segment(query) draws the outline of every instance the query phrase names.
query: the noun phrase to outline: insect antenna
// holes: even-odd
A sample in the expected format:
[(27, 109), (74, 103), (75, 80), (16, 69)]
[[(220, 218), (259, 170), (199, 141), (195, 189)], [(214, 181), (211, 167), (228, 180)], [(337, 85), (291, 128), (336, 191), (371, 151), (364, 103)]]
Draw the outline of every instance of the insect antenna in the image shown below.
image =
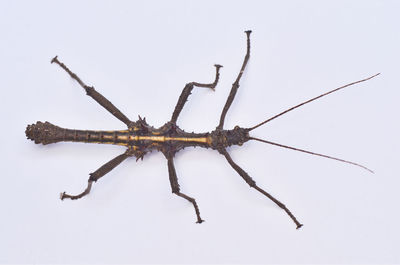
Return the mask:
[(253, 137), (249, 137), (250, 140), (254, 140), (269, 144), (284, 148), (309, 154), (326, 158), (342, 162), (360, 167), (370, 172), (370, 173), (374, 173), (372, 170), (360, 164), (350, 161), (334, 157), (326, 155), (313, 152), (297, 148), (281, 144), (265, 140)]
[(250, 131), (259, 127), (275, 119), (284, 114), (313, 101), (330, 94), (340, 90), (347, 87), (369, 80), (379, 75), (381, 73), (378, 73), (374, 75), (364, 79), (350, 83), (332, 90), (313, 98), (303, 102), (288, 109), (264, 121), (248, 129)]

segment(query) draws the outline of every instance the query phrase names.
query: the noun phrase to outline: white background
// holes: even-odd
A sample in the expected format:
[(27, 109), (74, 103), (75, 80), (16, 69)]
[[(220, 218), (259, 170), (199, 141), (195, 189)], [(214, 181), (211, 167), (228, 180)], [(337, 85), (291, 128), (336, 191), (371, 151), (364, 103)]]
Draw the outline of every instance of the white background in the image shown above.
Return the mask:
[[(1, 159), (0, 212), (0, 263), (354, 263), (400, 263), (399, 165), (400, 3), (395, 1), (93, 1), (2, 1), (0, 5)], [(201, 88), (195, 89), (177, 122), (185, 131), (213, 131), (245, 54), (245, 29), (253, 29), (251, 57), (238, 93), (226, 119), (226, 129), (237, 125), (249, 127), (300, 102), (342, 85), (381, 72), (380, 76), (298, 109), (252, 132), (254, 136), (362, 163), (373, 169), (375, 174), (353, 166), (256, 142), (249, 142), (241, 147), (230, 148), (231, 155), (261, 186), (285, 203), (305, 226), (298, 231), (287, 215), (266, 198), (250, 188), (216, 151), (201, 149), (186, 149), (176, 155), (176, 167), (182, 191), (197, 199), (205, 224), (197, 225), (192, 205), (171, 193), (165, 157), (158, 153), (152, 153), (139, 162), (129, 159), (95, 184), (90, 195), (78, 201), (59, 201), (59, 192), (79, 193), (85, 188), (88, 174), (125, 150), (119, 146), (68, 143), (40, 146), (25, 139), (24, 131), (27, 124), (46, 120), (62, 127), (84, 129), (124, 129), (124, 125), (86, 96), (82, 88), (57, 66), (49, 62), (56, 55), (87, 83), (94, 86), (133, 120), (140, 114), (151, 124), (159, 127), (170, 118), (184, 84), (191, 81), (208, 82), (214, 79), (214, 62), (224, 65), (216, 92)]]

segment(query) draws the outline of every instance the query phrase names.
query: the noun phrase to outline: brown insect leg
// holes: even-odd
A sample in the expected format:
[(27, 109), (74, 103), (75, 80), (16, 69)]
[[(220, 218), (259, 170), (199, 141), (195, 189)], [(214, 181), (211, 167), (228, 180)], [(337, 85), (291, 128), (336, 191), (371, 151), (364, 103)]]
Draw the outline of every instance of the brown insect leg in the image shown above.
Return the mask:
[(171, 122), (175, 124), (179, 115), (183, 108), (194, 86), (201, 87), (206, 87), (215, 90), (215, 88), (218, 82), (219, 78), (219, 70), (222, 66), (217, 64), (215, 65), (216, 69), (216, 73), (215, 80), (213, 83), (209, 84), (204, 84), (195, 82), (187, 83), (184, 88), (179, 98), (176, 106), (171, 119)]
[(239, 82), (242, 76), (246, 66), (250, 57), (250, 36), (251, 30), (250, 30), (245, 31), (245, 32), (247, 36), (247, 51), (240, 71), (234, 83), (233, 82), (232, 88), (226, 102), (220, 117), (220, 122), (216, 129), (223, 129), (223, 128), (225, 117), (234, 99), (236, 94), (239, 87)]
[(173, 161), (173, 158), (168, 158), (168, 166), (169, 176), (172, 192), (181, 197), (187, 200), (192, 203), (195, 209), (196, 214), (197, 218), (197, 222), (195, 223), (201, 223), (205, 221), (200, 218), (200, 212), (197, 204), (194, 198), (190, 197), (185, 194), (180, 192), (180, 188), (177, 177), (176, 172)]
[(85, 196), (90, 193), (90, 192), (92, 185), (93, 181), (90, 180), (89, 179), (87, 188), (81, 193), (77, 195), (72, 195), (66, 194), (66, 192), (61, 193), (60, 195), (60, 199), (63, 200), (67, 198), (71, 199), (72, 200), (76, 200), (81, 198)]
[(77, 195), (70, 195), (65, 193), (65, 192), (61, 193), (61, 200), (68, 198), (74, 200), (79, 199), (90, 193), (91, 187), (92, 187), (92, 183), (95, 182), (102, 177), (108, 173), (117, 166), (129, 156), (126, 151), (126, 153), (120, 155), (111, 160), (102, 166), (97, 170), (95, 172), (91, 173), (88, 181), (88, 185), (86, 189), (81, 193)]
[(255, 189), (267, 197), (280, 207), (282, 209), (286, 212), (296, 225), (296, 229), (299, 229), (302, 225), (285, 205), (268, 193), (256, 185), (256, 183), (245, 171), (234, 162), (229, 154), (225, 149), (220, 149), (222, 150), (217, 150), (223, 155), (224, 155), (228, 162), (237, 172), (247, 183), (251, 187)]
[(74, 73), (63, 63), (58, 60), (57, 56), (55, 56), (51, 61), (51, 63), (55, 63), (57, 64), (62, 68), (75, 80), (84, 88), (88, 96), (90, 96), (113, 115), (120, 120), (125, 123), (128, 127), (129, 128), (133, 126), (131, 121), (116, 107), (108, 100), (102, 95), (98, 92), (96, 91), (94, 87), (86, 85), (78, 76)]

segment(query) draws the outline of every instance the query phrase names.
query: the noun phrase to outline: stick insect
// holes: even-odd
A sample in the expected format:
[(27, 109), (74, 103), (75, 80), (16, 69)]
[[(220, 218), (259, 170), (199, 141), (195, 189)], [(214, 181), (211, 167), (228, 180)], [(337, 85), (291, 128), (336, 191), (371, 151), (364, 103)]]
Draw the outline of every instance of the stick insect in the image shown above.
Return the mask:
[(371, 79), (380, 74), (379, 73), (364, 79), (350, 83), (303, 102), (284, 111), (250, 128), (243, 128), (237, 125), (232, 129), (224, 129), (225, 118), (238, 90), (240, 81), (250, 57), (250, 30), (245, 31), (247, 39), (247, 50), (241, 68), (233, 84), (229, 95), (221, 113), (219, 123), (213, 132), (199, 133), (187, 133), (177, 125), (178, 118), (189, 96), (194, 88), (208, 88), (214, 90), (219, 80), (221, 65), (215, 64), (215, 80), (211, 83), (205, 83), (191, 82), (186, 84), (181, 93), (170, 120), (158, 129), (147, 124), (146, 120), (139, 117), (138, 121), (132, 121), (92, 86), (87, 85), (63, 63), (56, 56), (51, 61), (59, 66), (85, 90), (87, 94), (127, 126), (127, 130), (105, 131), (79, 130), (62, 128), (47, 122), (37, 122), (26, 127), (26, 137), (38, 144), (44, 145), (64, 141), (121, 145), (126, 147), (126, 151), (111, 160), (89, 175), (87, 187), (80, 194), (70, 195), (65, 192), (61, 193), (61, 200), (68, 199), (74, 200), (82, 198), (90, 193), (92, 185), (126, 159), (133, 156), (138, 160), (143, 158), (146, 154), (154, 150), (162, 152), (166, 158), (171, 189), (173, 193), (189, 202), (193, 205), (197, 219), (197, 223), (203, 223), (198, 205), (195, 199), (181, 192), (174, 164), (174, 155), (185, 147), (194, 147), (198, 146), (215, 150), (225, 157), (230, 166), (240, 175), (247, 184), (271, 200), (287, 214), (295, 224), (298, 230), (302, 225), (287, 207), (280, 201), (260, 187), (256, 183), (239, 165), (234, 162), (227, 150), (232, 145), (241, 145), (250, 140), (258, 141), (272, 145), (334, 160), (354, 165), (371, 172), (367, 167), (350, 161), (281, 144), (253, 137), (249, 133), (255, 129), (297, 108), (342, 89)]

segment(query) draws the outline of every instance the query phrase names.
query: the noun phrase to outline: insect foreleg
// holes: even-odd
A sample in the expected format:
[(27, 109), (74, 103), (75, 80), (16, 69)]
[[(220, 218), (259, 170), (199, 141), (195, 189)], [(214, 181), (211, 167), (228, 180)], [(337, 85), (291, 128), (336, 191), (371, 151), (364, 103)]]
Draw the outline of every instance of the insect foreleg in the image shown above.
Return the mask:
[(228, 162), (247, 183), (251, 187), (255, 189), (267, 197), (271, 200), (287, 213), (296, 225), (296, 228), (299, 229), (302, 225), (284, 204), (282, 203), (267, 192), (257, 186), (256, 182), (239, 166), (234, 162), (228, 152), (224, 149), (219, 149), (221, 150), (217, 150), (223, 155), (224, 155)]
[(98, 92), (96, 91), (94, 87), (86, 85), (78, 76), (74, 73), (63, 63), (58, 60), (57, 56), (51, 60), (51, 63), (55, 63), (57, 64), (62, 68), (75, 80), (84, 88), (88, 96), (92, 97), (92, 98), (117, 118), (126, 124), (129, 128), (133, 126), (133, 122), (128, 119), (118, 108), (114, 106), (111, 102)]
[(250, 57), (250, 36), (251, 30), (247, 30), (249, 31), (245, 31), (245, 32), (247, 36), (247, 51), (240, 71), (235, 81), (232, 86), (232, 88), (225, 104), (222, 112), (220, 118), (220, 122), (217, 128), (222, 130), (223, 128), (225, 117), (233, 101), (239, 87), (239, 82), (241, 78), (246, 67), (248, 61)]
[(184, 88), (179, 98), (172, 116), (171, 121), (171, 122), (175, 124), (179, 115), (183, 108), (194, 86), (201, 87), (206, 87), (211, 89), (214, 90), (218, 82), (219, 78), (219, 70), (222, 66), (217, 64), (215, 65), (216, 69), (216, 73), (215, 80), (213, 83), (208, 84), (204, 84), (195, 82), (187, 83)]
[(197, 218), (197, 223), (201, 223), (205, 220), (202, 220), (200, 216), (200, 212), (197, 204), (194, 198), (190, 197), (185, 194), (180, 192), (180, 188), (177, 177), (172, 157), (168, 158), (167, 157), (168, 162), (168, 166), (169, 176), (172, 192), (178, 196), (179, 196), (187, 200), (192, 203), (195, 209), (196, 214)]
[(125, 153), (118, 156), (108, 162), (102, 166), (97, 170), (95, 172), (91, 173), (89, 178), (88, 181), (88, 185), (86, 189), (81, 193), (77, 195), (70, 195), (65, 193), (65, 192), (61, 193), (61, 200), (68, 198), (74, 200), (79, 199), (90, 193), (91, 187), (92, 187), (92, 183), (95, 182), (102, 177), (108, 173), (117, 166), (123, 161), (130, 156), (127, 151)]

